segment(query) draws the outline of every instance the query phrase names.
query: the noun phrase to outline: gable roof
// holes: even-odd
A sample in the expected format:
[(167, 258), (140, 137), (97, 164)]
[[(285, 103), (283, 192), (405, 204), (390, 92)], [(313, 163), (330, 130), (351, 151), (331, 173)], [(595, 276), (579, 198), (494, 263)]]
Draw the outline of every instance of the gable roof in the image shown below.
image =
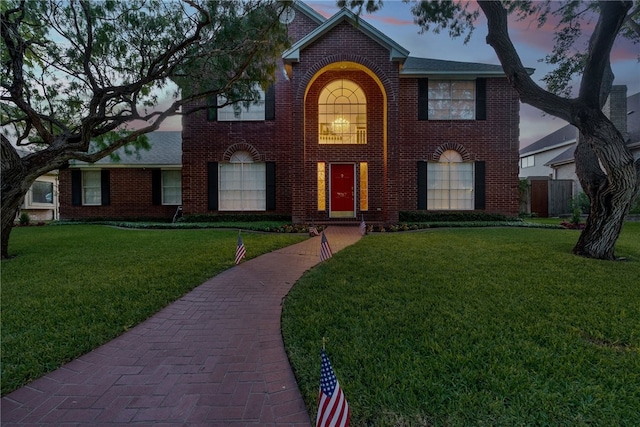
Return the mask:
[[(525, 147), (520, 150), (520, 156), (530, 155), (560, 147), (567, 145), (572, 145), (577, 141), (578, 131), (573, 125), (568, 124), (563, 127)], [(627, 97), (627, 138), (626, 142), (629, 147), (633, 147), (640, 146), (640, 105), (640, 92)], [(573, 154), (575, 147), (572, 146), (562, 153), (546, 163), (546, 165), (559, 164), (564, 162), (573, 160)]]
[(114, 152), (120, 157), (120, 161), (114, 161), (108, 156), (99, 160), (93, 164), (77, 161), (70, 162), (72, 166), (95, 167), (105, 166), (116, 167), (180, 167), (182, 163), (182, 142), (181, 131), (155, 131), (147, 134), (148, 141), (150, 146), (150, 150), (140, 150), (138, 154), (134, 153), (127, 154), (124, 146)]
[(575, 143), (578, 136), (578, 130), (572, 124), (568, 124), (563, 127), (553, 132), (525, 147), (519, 150), (520, 156), (536, 154), (536, 153), (545, 151)]
[(365, 21), (357, 17), (354, 13), (344, 7), (341, 10), (291, 46), (290, 48), (283, 53), (283, 59), (285, 63), (299, 62), (300, 58), (300, 51), (307, 47), (338, 25), (343, 22), (347, 22), (367, 36), (385, 48), (390, 51), (390, 60), (404, 62), (408, 55), (409, 51), (404, 48), (374, 27)]
[[(627, 138), (626, 143), (629, 148), (635, 148), (640, 147), (640, 119), (637, 118), (640, 116), (640, 92), (637, 93), (628, 97), (627, 98)], [(572, 163), (574, 160), (575, 144), (575, 139), (571, 146), (557, 156), (545, 163), (545, 166), (553, 167), (568, 163)], [(577, 129), (571, 125), (568, 125), (564, 128), (573, 128), (577, 138)]]

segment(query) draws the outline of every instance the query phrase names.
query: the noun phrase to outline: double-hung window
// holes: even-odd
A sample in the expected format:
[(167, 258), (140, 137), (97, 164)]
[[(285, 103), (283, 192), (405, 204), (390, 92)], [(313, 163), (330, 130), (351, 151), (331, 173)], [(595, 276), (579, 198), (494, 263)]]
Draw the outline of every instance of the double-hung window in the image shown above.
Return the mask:
[(418, 120), (487, 120), (486, 95), (486, 79), (480, 78), (473, 80), (444, 80), (422, 78), (418, 80)]
[(429, 79), (429, 101), (428, 105), (429, 113), (429, 118), (433, 120), (475, 120), (475, 81), (455, 80), (437, 80)]
[(474, 162), (463, 162), (462, 158), (458, 152), (453, 150), (446, 150), (440, 157), (439, 162), (429, 162), (427, 168), (427, 209), (432, 210), (474, 210)]
[(224, 96), (215, 97), (209, 100), (209, 106), (207, 116), (207, 121), (232, 122), (255, 121), (270, 121), (275, 119), (275, 87), (273, 84), (265, 91), (258, 86), (255, 87), (255, 95), (253, 100), (244, 100), (227, 104), (228, 100)]
[(182, 203), (181, 198), (181, 170), (162, 170), (162, 205), (179, 205)]
[(219, 168), (219, 210), (224, 211), (262, 211), (266, 210), (266, 165), (264, 162), (255, 162), (249, 152), (242, 151), (238, 151), (231, 156), (229, 163), (220, 163)]
[(102, 205), (101, 180), (101, 170), (87, 170), (82, 172), (82, 205)]

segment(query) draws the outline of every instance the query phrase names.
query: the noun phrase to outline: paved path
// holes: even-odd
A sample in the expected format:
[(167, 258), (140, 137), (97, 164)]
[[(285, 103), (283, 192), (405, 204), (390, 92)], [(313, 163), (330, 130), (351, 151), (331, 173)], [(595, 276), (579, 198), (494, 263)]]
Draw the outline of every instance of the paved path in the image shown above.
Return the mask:
[[(320, 262), (320, 237), (314, 237), (298, 244), (249, 260), (214, 277), (125, 334), (2, 398), (1, 426), (107, 426), (121, 424), (144, 426), (276, 426), (309, 427), (311, 423), (286, 355), (280, 331), (281, 302), (292, 286), (305, 271)], [(334, 253), (360, 239), (358, 227), (332, 226), (324, 230)]]

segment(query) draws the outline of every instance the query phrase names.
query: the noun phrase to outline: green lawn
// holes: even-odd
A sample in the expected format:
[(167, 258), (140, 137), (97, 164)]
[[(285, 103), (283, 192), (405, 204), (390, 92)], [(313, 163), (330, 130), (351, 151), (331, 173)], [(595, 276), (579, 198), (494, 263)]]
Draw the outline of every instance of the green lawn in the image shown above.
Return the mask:
[(282, 326), (287, 350), (312, 419), (316, 413), (322, 337), (327, 337), (327, 351), (351, 408), (353, 426), (408, 426), (431, 425), (461, 426), (588, 425), (637, 425), (640, 420), (640, 223), (627, 223), (617, 245), (617, 255), (628, 258), (626, 262), (608, 262), (576, 257), (570, 252), (578, 237), (578, 231), (522, 228), (443, 229), (406, 233), (382, 233), (369, 235), (308, 272), (294, 287), (285, 301)]
[[(3, 395), (110, 340), (145, 319), (209, 278), (233, 265), (238, 234), (238, 230), (140, 230), (91, 225), (66, 225), (68, 226), (19, 227), (12, 231), (10, 249), (15, 258), (2, 261), (1, 338), (2, 364), (1, 371)], [(248, 258), (303, 240), (304, 235), (242, 232)]]

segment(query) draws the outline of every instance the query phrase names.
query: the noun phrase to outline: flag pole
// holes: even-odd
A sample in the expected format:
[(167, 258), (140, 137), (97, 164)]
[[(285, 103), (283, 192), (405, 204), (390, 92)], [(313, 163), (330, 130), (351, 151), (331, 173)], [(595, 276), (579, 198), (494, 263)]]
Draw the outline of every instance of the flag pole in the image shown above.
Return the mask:
[(326, 339), (324, 336), (322, 339), (322, 349), (325, 350), (325, 347)]

